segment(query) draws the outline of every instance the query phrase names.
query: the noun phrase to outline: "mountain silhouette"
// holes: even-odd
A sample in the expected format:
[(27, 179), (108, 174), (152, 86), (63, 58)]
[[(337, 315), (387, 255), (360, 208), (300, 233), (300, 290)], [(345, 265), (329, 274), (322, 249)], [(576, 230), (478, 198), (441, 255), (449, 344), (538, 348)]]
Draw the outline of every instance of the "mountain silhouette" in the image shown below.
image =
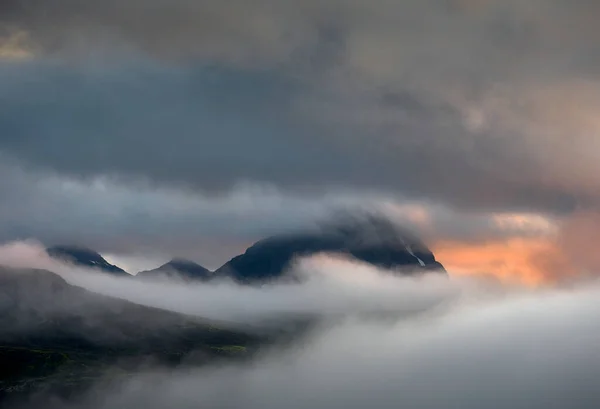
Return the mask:
[[(342, 214), (336, 218), (315, 228), (297, 232), (272, 236), (259, 241), (247, 249), (244, 253), (233, 258), (214, 272), (194, 262), (183, 259), (174, 259), (156, 269), (139, 272), (136, 276), (141, 279), (152, 278), (174, 278), (189, 281), (208, 281), (214, 279), (228, 278), (244, 284), (258, 284), (279, 279), (294, 278), (289, 271), (291, 264), (298, 258), (324, 253), (338, 254), (381, 268), (391, 270), (394, 274), (411, 275), (429, 272), (439, 272), (445, 274), (445, 270), (428, 247), (412, 232), (395, 224), (386, 217), (369, 214)], [(48, 254), (55, 258), (88, 268), (95, 268), (107, 273), (122, 276), (131, 276), (121, 268), (107, 262), (101, 255), (89, 249), (73, 246), (55, 246), (47, 249)]]
[(254, 244), (243, 254), (233, 258), (214, 273), (214, 277), (229, 277), (241, 283), (261, 283), (287, 276), (286, 270), (296, 258), (321, 253), (333, 253), (345, 255), (362, 262), (368, 263), (381, 268), (390, 269), (401, 275), (410, 275), (433, 271), (445, 273), (445, 269), (435, 258), (433, 254), (414, 234), (396, 225), (384, 217), (367, 215), (355, 217), (345, 216), (316, 230), (270, 237)]
[(176, 278), (187, 280), (199, 280), (204, 281), (209, 280), (212, 276), (212, 272), (195, 262), (183, 259), (174, 259), (156, 269), (139, 272), (135, 277), (144, 278), (159, 278), (161, 277)]
[(98, 253), (90, 249), (77, 246), (63, 246), (54, 246), (46, 249), (47, 254), (53, 258), (78, 266), (97, 269), (103, 272), (119, 276), (131, 276), (127, 272), (119, 267), (109, 263)]

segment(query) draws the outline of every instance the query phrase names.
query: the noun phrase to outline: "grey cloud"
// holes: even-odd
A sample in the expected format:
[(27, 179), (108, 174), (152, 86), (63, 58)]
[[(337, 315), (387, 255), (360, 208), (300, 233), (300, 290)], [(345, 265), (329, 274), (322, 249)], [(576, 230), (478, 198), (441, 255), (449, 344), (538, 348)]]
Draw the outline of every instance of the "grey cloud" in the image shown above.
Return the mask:
[[(26, 171), (5, 162), (0, 168), (0, 227), (0, 242), (34, 238), (48, 245), (73, 243), (90, 247), (98, 251), (119, 255), (129, 254), (138, 257), (170, 258), (174, 256), (190, 258), (210, 268), (216, 268), (258, 240), (267, 236), (316, 226), (342, 211), (356, 212), (360, 211), (381, 212), (413, 230), (431, 246), (439, 241), (477, 241), (516, 237), (545, 237), (550, 233), (537, 225), (498, 224), (494, 214), (483, 212), (461, 211), (437, 203), (409, 200), (399, 196), (379, 194), (375, 192), (335, 190), (320, 194), (290, 194), (268, 185), (242, 184), (221, 195), (206, 195), (195, 190), (138, 183), (128, 183), (106, 177), (82, 180), (45, 172)], [(558, 222), (550, 218), (549, 225)]]
[(495, 210), (521, 209), (565, 213), (581, 205), (598, 206), (597, 161), (590, 153), (596, 148), (587, 136), (596, 132), (596, 124), (588, 120), (600, 107), (598, 100), (579, 91), (598, 82), (595, 20), (588, 18), (598, 10), (594, 3), (552, 0), (518, 1), (346, 1), (268, 1), (223, 3), (178, 1), (37, 1), (5, 3), (2, 23), (10, 32), (27, 34), (37, 59), (2, 63), (0, 94), (0, 151), (25, 163), (85, 177), (107, 174), (125, 178), (144, 178), (161, 183), (182, 184), (214, 192), (225, 192), (240, 181), (266, 182), (295, 192), (336, 188), (365, 189), (428, 199), (463, 208)]
[[(429, 243), (442, 242), (459, 242), (465, 244), (480, 244), (514, 238), (528, 239), (539, 238), (547, 238), (554, 235), (558, 227), (564, 220), (568, 220), (570, 216), (562, 218), (545, 217), (534, 213), (516, 214), (498, 213), (466, 212), (445, 208), (441, 206), (429, 204), (424, 206), (430, 219), (427, 223), (417, 224), (413, 229), (420, 232), (422, 237)], [(524, 219), (520, 223), (511, 217)], [(404, 223), (410, 225), (410, 221)]]
[[(451, 408), (563, 408), (573, 405), (583, 408), (594, 408), (599, 398), (593, 379), (598, 373), (593, 342), (599, 331), (598, 324), (587, 325), (586, 317), (598, 308), (593, 294), (582, 291), (578, 300), (572, 295), (557, 295), (512, 299), (487, 306), (471, 306), (462, 310), (451, 310), (442, 319), (424, 320), (388, 326), (374, 324), (354, 323), (325, 332), (299, 351), (264, 359), (251, 367), (216, 369), (183, 374), (162, 374), (139, 378), (137, 383), (123, 389), (109, 404), (125, 407), (141, 402), (158, 407), (176, 402), (186, 408), (200, 401), (207, 402), (209, 407), (240, 407), (275, 408), (281, 407), (350, 408), (394, 408), (401, 406), (416, 408), (446, 407)], [(140, 385), (158, 385), (156, 396), (139, 393)], [(225, 394), (219, 386), (224, 382), (234, 382), (238, 387)], [(577, 342), (567, 334), (577, 334)], [(542, 301), (547, 308), (538, 308)]]
[[(117, 278), (87, 275), (81, 271), (61, 271), (88, 288), (159, 306), (171, 303), (184, 310), (220, 318), (243, 309), (248, 314), (288, 311), (313, 312), (329, 317), (342, 313), (348, 318), (338, 323), (327, 321), (315, 335), (297, 347), (265, 353), (249, 364), (169, 371), (157, 368), (107, 388), (99, 386), (85, 399), (67, 403), (65, 407), (122, 408), (145, 406), (149, 408), (182, 407), (306, 408), (396, 408), (400, 406), (415, 408), (563, 408), (568, 407), (595, 408), (600, 397), (596, 385), (600, 365), (596, 351), (600, 325), (593, 317), (598, 314), (598, 283), (553, 290), (500, 288), (466, 280), (421, 280), (417, 282), (380, 275), (371, 269), (323, 258), (311, 266), (324, 274), (313, 276), (319, 285), (273, 286), (251, 290), (227, 284), (222, 288), (213, 288), (211, 301), (203, 297), (211, 294), (207, 289), (168, 285), (156, 292), (147, 284), (133, 283), (123, 286)], [(395, 320), (365, 320), (361, 313), (374, 310), (393, 311), (397, 315)], [(428, 310), (431, 300), (450, 301)], [(406, 316), (414, 309), (428, 313)], [(226, 291), (237, 296), (216, 297)], [(30, 254), (20, 260), (36, 260)], [(56, 400), (44, 400), (43, 407)]]
[[(568, 56), (577, 55), (579, 59), (562, 58), (560, 66), (545, 69), (573, 69), (568, 63), (582, 65), (583, 49), (594, 44), (587, 30), (596, 29), (590, 16), (598, 11), (598, 6), (586, 1), (565, 2), (561, 0), (505, 1), (411, 0), (400, 3), (384, 0), (366, 3), (354, 0), (304, 1), (282, 1), (262, 0), (250, 2), (235, 0), (224, 4), (207, 1), (130, 0), (126, 1), (10, 0), (3, 3), (3, 24), (30, 32), (32, 42), (49, 51), (76, 46), (82, 47), (107, 44), (112, 47), (131, 44), (151, 53), (228, 59), (233, 60), (304, 63), (303, 59), (326, 39), (332, 40), (348, 54), (365, 51), (361, 47), (379, 43), (383, 52), (391, 51), (393, 59), (400, 53), (412, 57), (402, 68), (416, 64), (430, 73), (455, 68), (451, 73), (467, 75), (503, 75), (515, 68), (520, 70), (543, 66), (543, 59), (553, 55)], [(545, 48), (559, 38), (570, 47), (560, 50)], [(379, 49), (370, 51), (381, 59), (371, 63), (385, 62), (385, 55), (378, 55)], [(518, 67), (512, 67), (507, 60), (520, 59)], [(444, 63), (436, 67), (432, 62)], [(485, 64), (487, 71), (479, 70)]]
[(252, 323), (257, 324), (284, 316), (319, 316), (334, 318), (385, 312), (410, 312), (419, 311), (445, 301), (452, 301), (461, 289), (456, 285), (449, 283), (447, 278), (434, 274), (413, 279), (404, 279), (385, 270), (375, 269), (366, 264), (354, 263), (342, 257), (317, 256), (298, 261), (294, 267), (296, 273), (307, 278), (302, 284), (276, 284), (259, 287), (243, 286), (226, 280), (209, 284), (182, 283), (175, 280), (159, 280), (152, 282), (144, 280), (121, 279), (80, 268), (65, 265), (49, 258), (39, 244), (32, 242), (20, 242), (0, 246), (0, 265), (19, 268), (38, 268), (53, 271), (72, 284), (97, 293), (131, 301), (135, 303), (202, 317), (207, 319), (235, 323)]
[[(453, 310), (440, 320), (410, 322), (389, 326), (360, 323), (351, 323), (322, 333), (300, 350), (268, 357), (249, 367), (212, 368), (205, 371), (178, 373), (156, 373), (142, 376), (109, 397), (105, 407), (116, 406), (127, 407), (142, 404), (152, 407), (162, 407), (176, 403), (181, 407), (193, 407), (201, 402), (210, 407), (303, 408), (308, 406), (316, 408), (396, 408), (400, 406), (415, 408), (534, 408), (595, 407), (599, 398), (593, 379), (598, 375), (598, 363), (593, 352), (599, 329), (597, 324), (587, 325), (585, 317), (598, 309), (592, 295), (583, 291), (580, 299), (563, 295), (543, 296), (504, 301), (490, 306), (472, 306), (462, 311)], [(153, 385), (153, 393), (144, 389), (144, 385)], [(547, 309), (538, 308), (542, 300)], [(577, 334), (577, 342), (568, 334)]]
[(271, 183), (284, 190), (307, 191), (353, 188), (440, 200), (452, 205), (494, 208), (538, 208), (551, 211), (569, 211), (582, 191), (539, 184), (540, 171), (530, 164), (526, 145), (522, 150), (518, 139), (497, 138), (469, 133), (456, 110), (444, 104), (432, 106), (418, 96), (397, 91), (382, 96), (384, 102), (373, 105), (370, 96), (323, 93), (313, 85), (272, 72), (242, 71), (218, 67), (177, 68), (140, 60), (130, 63), (100, 63), (96, 66), (34, 61), (3, 64), (0, 85), (0, 152), (33, 167), (38, 166), (85, 178), (104, 175), (191, 186), (205, 191), (222, 192), (241, 182)]
[(289, 107), (294, 96), (293, 86), (266, 73), (253, 73), (205, 68), (196, 70), (148, 69), (142, 66), (101, 69), (74, 69), (61, 65), (34, 64), (4, 67), (5, 81), (2, 85), (2, 137), (0, 149), (32, 162), (50, 166), (62, 171), (85, 176), (104, 173), (144, 176), (161, 181), (190, 183), (205, 189), (223, 190), (244, 179), (256, 181), (274, 181), (284, 185), (308, 185), (322, 177), (331, 183), (342, 183), (347, 176), (356, 177), (364, 183), (375, 180), (376, 169), (383, 170), (386, 165), (358, 155), (355, 148), (348, 152), (339, 152), (318, 134), (318, 129), (309, 123), (303, 125), (291, 115)]
[(16, 167), (0, 165), (3, 176), (0, 180), (0, 224), (2, 228), (0, 241), (35, 238), (50, 244), (72, 243), (91, 247), (101, 252), (161, 254), (166, 257), (175, 256), (197, 259), (200, 263), (216, 268), (257, 240), (269, 235), (308, 227), (327, 217), (334, 209), (367, 207), (375, 200), (371, 198), (362, 198), (341, 192), (315, 196), (301, 196), (285, 195), (272, 187), (256, 185), (239, 185), (223, 195), (203, 195), (191, 190), (136, 184), (125, 184), (106, 178), (83, 181), (40, 172), (25, 172)]

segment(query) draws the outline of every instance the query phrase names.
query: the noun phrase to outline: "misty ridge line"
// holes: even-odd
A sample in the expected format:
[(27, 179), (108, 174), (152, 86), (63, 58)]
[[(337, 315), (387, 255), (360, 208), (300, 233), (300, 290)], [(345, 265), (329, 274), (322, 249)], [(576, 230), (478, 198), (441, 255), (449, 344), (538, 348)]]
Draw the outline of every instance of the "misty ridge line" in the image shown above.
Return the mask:
[[(35, 242), (16, 242), (0, 247), (0, 265), (23, 268), (37, 268), (55, 272), (71, 284), (98, 293), (142, 305), (185, 314), (240, 329), (274, 325), (298, 317), (309, 317), (318, 323), (310, 332), (291, 343), (266, 348), (246, 363), (210, 365), (202, 368), (185, 365), (178, 369), (152, 362), (119, 382), (97, 380), (80, 400), (64, 402), (58, 398), (51, 400), (60, 408), (168, 407), (170, 403), (182, 407), (196, 407), (201, 401), (208, 407), (279, 408), (283, 406), (327, 408), (334, 406), (360, 408), (370, 405), (376, 408), (404, 406), (433, 408), (441, 406), (461, 408), (506, 407), (497, 397), (499, 382), (511, 389), (511, 408), (551, 407), (557, 402), (564, 406), (564, 396), (553, 392), (557, 381), (594, 403), (595, 396), (581, 370), (594, 371), (594, 356), (586, 360), (572, 353), (573, 349), (562, 336), (563, 332), (577, 334), (577, 351), (589, 351), (599, 330), (597, 322), (576, 318), (580, 313), (591, 318), (598, 309), (598, 284), (575, 285), (570, 288), (513, 288), (497, 281), (486, 281), (435, 274), (397, 276), (384, 269), (343, 257), (324, 254), (299, 259), (289, 267), (303, 280), (296, 282), (274, 282), (260, 286), (247, 286), (229, 279), (212, 282), (187, 282), (169, 279), (144, 281), (102, 273), (63, 262), (49, 256), (44, 246)], [(561, 373), (550, 371), (557, 363), (573, 377), (580, 380), (577, 385), (562, 379)], [(518, 381), (532, 385), (528, 390), (516, 383), (511, 369), (505, 363), (520, 365)], [(69, 298), (56, 300), (58, 306), (69, 308)], [(551, 375), (540, 378), (536, 365)], [(474, 401), (464, 401), (474, 393), (472, 388), (479, 388)], [(95, 312), (92, 308), (82, 314), (89, 314), (93, 324)], [(111, 328), (106, 327), (106, 335), (112, 338)], [(435, 395), (428, 391), (430, 387), (438, 388)], [(494, 383), (481, 383), (486, 379), (494, 379)], [(373, 394), (381, 397), (373, 404)], [(143, 318), (153, 324), (151, 315)], [(530, 389), (537, 398), (532, 401)]]
[[(512, 288), (497, 282), (482, 282), (474, 279), (432, 276), (417, 278), (392, 276), (372, 267), (334, 257), (320, 256), (300, 261), (294, 268), (304, 271), (310, 279), (298, 284), (274, 284), (257, 288), (244, 286), (232, 282), (187, 284), (173, 282), (149, 283), (115, 277), (58, 263), (45, 255), (43, 247), (23, 242), (0, 248), (0, 264), (52, 269), (72, 283), (97, 292), (163, 308), (190, 312), (210, 318), (227, 316), (241, 322), (255, 322), (280, 312), (312, 313), (326, 319), (318, 329), (298, 344), (263, 351), (252, 362), (177, 369), (154, 366), (118, 383), (99, 383), (77, 401), (64, 401), (58, 397), (42, 402), (30, 401), (30, 408), (100, 409), (145, 407), (149, 408), (182, 407), (273, 409), (284, 407), (297, 408), (409, 408), (494, 409), (535, 409), (596, 408), (600, 398), (596, 384), (600, 371), (600, 356), (596, 353), (600, 330), (600, 285), (597, 281), (563, 288)], [(364, 312), (385, 311), (393, 313), (394, 319), (377, 319)]]
[[(133, 280), (126, 277), (115, 276), (64, 263), (49, 256), (41, 244), (30, 242), (19, 242), (0, 247), (0, 264), (18, 268), (37, 268), (55, 272), (72, 284), (102, 294), (131, 301), (140, 304), (203, 317), (210, 319), (242, 322), (249, 321), (259, 322), (263, 319), (289, 314), (326, 315), (340, 315), (385, 311), (393, 312), (405, 308), (412, 311), (411, 301), (418, 297), (423, 305), (434, 304), (440, 299), (452, 297), (458, 290), (447, 283), (447, 277), (428, 276), (400, 279), (383, 270), (337, 257), (323, 255), (299, 260), (291, 268), (300, 277), (306, 278), (301, 283), (291, 282), (271, 283), (259, 287), (242, 285), (226, 278), (205, 283), (199, 282), (188, 282), (165, 278), (154, 280)], [(428, 287), (422, 287), (423, 280), (432, 284)]]
[[(337, 254), (344, 254), (357, 260), (388, 269), (401, 269), (403, 274), (413, 274), (419, 270), (444, 272), (444, 268), (427, 247), (412, 231), (399, 225), (398, 221), (383, 213), (368, 211), (359, 212), (355, 211), (338, 212), (331, 220), (316, 222), (295, 231), (269, 236), (257, 241), (244, 252), (232, 258), (215, 270), (211, 271), (192, 261), (180, 258), (176, 258), (152, 270), (139, 271), (135, 277), (150, 278), (159, 278), (165, 276), (185, 279), (205, 281), (227, 277), (250, 284), (264, 283), (287, 276), (282, 272), (288, 270), (294, 259), (322, 253)], [(108, 273), (125, 276), (127, 272), (115, 265), (109, 263), (99, 253), (85, 247), (60, 245), (47, 247), (47, 253), (54, 258), (85, 267), (93, 267)]]

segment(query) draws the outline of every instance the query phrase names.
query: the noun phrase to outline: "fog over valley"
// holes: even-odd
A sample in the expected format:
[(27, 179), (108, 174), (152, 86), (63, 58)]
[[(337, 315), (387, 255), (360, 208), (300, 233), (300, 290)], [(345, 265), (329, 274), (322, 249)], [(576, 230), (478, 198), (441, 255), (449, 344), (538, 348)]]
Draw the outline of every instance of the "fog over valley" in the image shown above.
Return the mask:
[(0, 0), (0, 409), (244, 408), (583, 409), (599, 407), (600, 339), (600, 56), (598, 49), (600, 3), (587, 0), (228, 0)]
[[(600, 368), (595, 346), (600, 329), (597, 321), (599, 285), (595, 282), (564, 289), (539, 289), (507, 287), (496, 281), (469, 279), (450, 279), (436, 275), (417, 278), (394, 276), (378, 269), (337, 257), (319, 256), (301, 261), (294, 267), (308, 277), (304, 282), (250, 287), (230, 281), (216, 283), (148, 282), (113, 276), (58, 263), (45, 256), (42, 248), (25, 242), (2, 247), (0, 257), (3, 264), (52, 268), (69, 283), (94, 292), (145, 305), (208, 319), (222, 327), (259, 333), (303, 316), (314, 320), (309, 329), (298, 330), (296, 343), (284, 340), (261, 347), (249, 361), (218, 361), (202, 366), (182, 364), (179, 368), (151, 362), (124, 378), (101, 378), (74, 401), (59, 395), (32, 398), (24, 407), (86, 407), (101, 408), (150, 406), (213, 407), (355, 407), (471, 407), (563, 408), (577, 401), (578, 408), (594, 407), (599, 397), (594, 380)], [(100, 321), (100, 304), (77, 303), (77, 313), (89, 320), (83, 328), (89, 334), (99, 326), (108, 339), (121, 337), (111, 322)], [(44, 303), (43, 312), (58, 318), (72, 313), (72, 297), (44, 300), (33, 292), (34, 299), (20, 301), (22, 305)], [(157, 313), (144, 317), (144, 326), (168, 322)]]

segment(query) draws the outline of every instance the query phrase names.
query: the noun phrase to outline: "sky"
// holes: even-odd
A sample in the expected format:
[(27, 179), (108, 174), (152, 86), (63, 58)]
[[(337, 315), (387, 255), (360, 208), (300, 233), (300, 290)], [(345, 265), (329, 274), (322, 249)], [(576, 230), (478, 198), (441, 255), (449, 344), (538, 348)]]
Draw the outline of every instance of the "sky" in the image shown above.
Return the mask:
[(176, 256), (187, 257), (214, 269), (264, 236), (303, 227), (345, 207), (381, 210), (417, 231), (452, 274), (489, 274), (505, 280), (536, 284), (572, 279), (600, 272), (600, 258), (594, 248), (600, 237), (600, 55), (597, 20), (600, 5), (586, 0), (370, 0), (267, 0), (218, 2), (177, 0), (7, 0), (0, 5), (0, 243), (34, 238), (48, 244), (71, 243), (89, 246), (136, 269)]

